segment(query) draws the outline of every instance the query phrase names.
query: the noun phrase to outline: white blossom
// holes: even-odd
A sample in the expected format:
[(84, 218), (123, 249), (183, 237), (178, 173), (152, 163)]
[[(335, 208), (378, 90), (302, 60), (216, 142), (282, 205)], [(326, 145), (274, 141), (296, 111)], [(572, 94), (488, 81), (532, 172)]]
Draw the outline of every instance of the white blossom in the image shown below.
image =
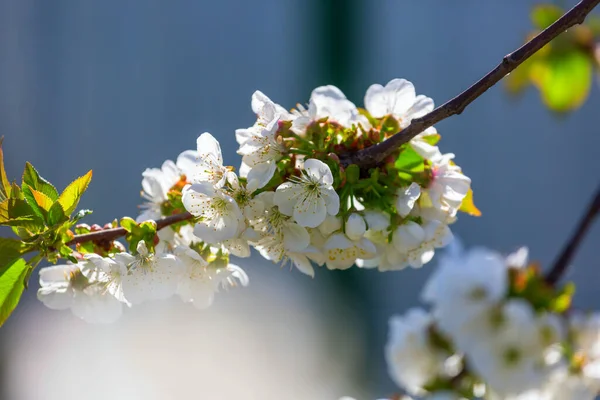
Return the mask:
[(432, 346), (428, 331), (433, 322), (433, 317), (421, 309), (412, 308), (405, 315), (392, 317), (389, 322), (388, 340), (385, 349), (385, 355), (390, 375), (395, 382), (410, 393), (415, 395), (424, 393), (423, 386), (439, 375), (447, 355)]
[(325, 260), (328, 269), (347, 269), (356, 263), (357, 259), (367, 260), (376, 256), (376, 250), (374, 244), (364, 237), (354, 241), (350, 239), (343, 233), (335, 233), (328, 238), (324, 246)]
[(350, 127), (354, 124), (359, 124), (368, 129), (369, 125), (368, 120), (359, 114), (358, 110), (354, 104), (348, 100), (340, 89), (331, 85), (317, 87), (312, 92), (307, 110), (301, 107), (296, 113), (296, 117), (293, 121), (292, 129), (299, 134), (302, 134), (310, 123), (325, 118), (330, 122), (334, 122), (346, 127)]
[(203, 183), (208, 182), (217, 188), (220, 188), (224, 186), (231, 172), (230, 168), (223, 165), (223, 161), (222, 154), (219, 142), (209, 133), (205, 132), (198, 137), (197, 142), (197, 152), (198, 154), (196, 167), (191, 171), (191, 175), (187, 178), (193, 183)]
[(482, 248), (476, 248), (464, 254), (456, 250), (454, 255), (448, 255), (442, 258), (436, 270), (425, 285), (422, 295), (424, 300), (432, 304), (434, 314), (441, 329), (447, 333), (461, 347), (470, 345), (468, 333), (474, 329), (466, 323), (474, 320), (483, 321), (479, 318), (482, 314), (486, 314), (502, 300), (508, 291), (508, 279), (505, 261), (498, 253)]
[(240, 225), (244, 220), (243, 215), (237, 203), (229, 196), (222, 191), (214, 188), (209, 182), (195, 184), (185, 187), (182, 194), (182, 201), (187, 211), (196, 216), (200, 217), (194, 228), (194, 234), (202, 240), (208, 243), (218, 243), (235, 237), (238, 233)]
[(419, 199), (420, 215), (429, 219), (435, 219), (445, 223), (450, 223), (454, 221), (458, 210), (462, 203), (470, 188), (471, 179), (461, 173), (461, 168), (451, 163), (452, 154), (447, 154), (433, 161), (431, 167), (432, 179), (427, 188), (421, 191), (421, 195)]
[(401, 128), (407, 127), (414, 118), (422, 117), (433, 110), (434, 106), (433, 100), (425, 96), (421, 95), (417, 96), (413, 84), (405, 79), (393, 79), (384, 86), (377, 84), (371, 85), (367, 90), (364, 101), (366, 108), (373, 117), (378, 118), (382, 118), (388, 115), (392, 115), (399, 120)]
[(179, 169), (173, 161), (168, 160), (163, 163), (162, 168), (151, 168), (147, 169), (143, 172), (142, 189), (142, 197), (147, 201), (141, 205), (142, 212), (136, 219), (137, 222), (142, 222), (148, 220), (154, 220), (158, 219), (162, 216), (161, 209), (162, 203), (166, 201), (168, 191), (180, 180), (181, 174)]
[(138, 304), (148, 300), (152, 300), (165, 299), (171, 297), (176, 291), (180, 281), (183, 270), (180, 260), (172, 254), (153, 254), (149, 252), (144, 241), (140, 241), (137, 246), (138, 255), (134, 256), (128, 253), (118, 253), (114, 256), (116, 261), (124, 265), (127, 269), (127, 274), (122, 277), (122, 289), (125, 297), (131, 304)]
[(77, 264), (59, 265), (40, 269), (40, 288), (37, 294), (38, 299), (51, 309), (60, 310), (70, 309), (74, 315), (90, 323), (111, 323), (117, 320), (122, 314), (122, 303), (108, 290), (107, 282), (96, 281), (85, 276), (82, 270), (84, 268), (89, 270), (97, 268), (92, 261), (87, 260)]
[[(245, 174), (249, 182), (255, 180), (260, 183), (258, 187), (264, 186), (272, 177), (276, 168), (275, 164), (286, 152), (285, 146), (277, 140), (276, 135), (278, 128), (278, 119), (274, 119), (264, 126), (255, 126), (247, 129), (244, 134), (245, 139), (239, 148), (237, 152), (243, 156), (243, 165), (247, 166), (247, 170)], [(240, 135), (243, 130), (238, 130)]]
[(223, 267), (219, 267), (206, 261), (195, 250), (185, 247), (179, 247), (174, 251), (180, 259), (184, 266), (185, 271), (177, 289), (177, 293), (184, 302), (192, 302), (195, 308), (202, 309), (209, 307), (213, 302), (215, 294), (223, 287), (235, 286), (238, 282), (243, 286), (247, 286), (248, 282), (248, 277), (242, 269), (232, 264)]
[(409, 187), (401, 188), (397, 191), (396, 203), (395, 203), (398, 214), (403, 217), (406, 217), (412, 210), (421, 193), (421, 189), (419, 185), (413, 182)]
[(339, 210), (339, 196), (333, 188), (333, 177), (328, 165), (317, 159), (309, 159), (305, 161), (301, 176), (293, 180), (281, 184), (277, 189), (274, 197), (274, 201), (282, 213), (293, 217), (301, 226), (314, 228), (321, 224), (325, 219), (327, 215), (336, 215)]
[(539, 327), (531, 305), (525, 301), (520, 299), (506, 301), (497, 319), (497, 324), (494, 331), (474, 342), (466, 354), (468, 365), (497, 393), (504, 395), (514, 395), (533, 389), (539, 388), (548, 377), (549, 371), (543, 364), (543, 355), (544, 349), (541, 331)]

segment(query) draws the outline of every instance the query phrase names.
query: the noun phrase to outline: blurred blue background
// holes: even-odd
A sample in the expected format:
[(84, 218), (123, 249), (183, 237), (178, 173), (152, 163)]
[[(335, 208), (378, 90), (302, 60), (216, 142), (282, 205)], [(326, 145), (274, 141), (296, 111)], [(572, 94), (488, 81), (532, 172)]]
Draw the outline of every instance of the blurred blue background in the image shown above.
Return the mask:
[[(95, 211), (88, 221), (102, 223), (137, 212), (142, 171), (195, 146), (196, 136), (207, 130), (220, 140), (227, 164), (239, 165), (234, 130), (254, 123), (249, 97), (257, 88), (287, 108), (307, 101), (314, 86), (335, 83), (359, 106), (367, 86), (403, 76), (439, 104), (459, 93), (497, 64), (503, 56), (519, 46), (530, 29), (528, 14), (535, 1), (508, 1), (292, 0), (234, 1), (0, 0), (0, 134), (5, 136), (6, 167), (11, 177), (18, 178), (26, 159), (60, 188), (91, 168), (95, 177), (81, 205)], [(391, 394), (397, 389), (387, 375), (383, 354), (388, 317), (418, 304), (420, 289), (436, 261), (420, 270), (381, 274), (371, 270), (332, 272), (320, 269), (314, 280), (253, 257), (242, 262), (251, 279), (251, 287), (219, 295), (213, 308), (203, 313), (176, 301), (130, 309), (116, 326), (90, 327), (66, 313), (49, 311), (35, 300), (35, 281), (18, 310), (0, 332), (0, 397), (8, 399), (94, 399), (231, 398), (242, 394), (249, 399), (336, 399), (345, 394), (367, 399)], [(462, 215), (452, 229), (467, 246), (484, 245), (507, 253), (527, 244), (531, 256), (547, 266), (558, 253), (597, 186), (600, 169), (598, 165), (600, 93), (596, 82), (584, 107), (560, 118), (548, 111), (532, 88), (519, 99), (509, 98), (501, 85), (492, 88), (460, 115), (439, 123), (442, 151), (457, 153), (456, 161), (471, 178), (481, 219)], [(598, 308), (600, 225), (596, 224), (576, 258), (568, 277), (577, 283), (576, 307)]]

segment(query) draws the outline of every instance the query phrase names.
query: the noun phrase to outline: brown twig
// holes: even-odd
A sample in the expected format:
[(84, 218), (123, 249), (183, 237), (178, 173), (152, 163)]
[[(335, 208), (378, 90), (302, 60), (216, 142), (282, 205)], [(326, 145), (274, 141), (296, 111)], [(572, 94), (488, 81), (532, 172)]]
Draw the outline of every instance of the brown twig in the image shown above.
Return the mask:
[(408, 142), (426, 129), (451, 116), (461, 114), (467, 106), (530, 57), (559, 35), (572, 26), (583, 23), (587, 15), (599, 4), (600, 0), (582, 0), (554, 23), (515, 51), (505, 56), (500, 64), (469, 88), (460, 94), (421, 118), (413, 119), (408, 127), (381, 143), (340, 157), (343, 166), (347, 166), (351, 164), (356, 164), (365, 169), (378, 165), (403, 144)]
[(552, 267), (546, 276), (546, 282), (552, 285), (556, 284), (568, 268), (572, 259), (596, 217), (600, 216), (600, 188), (599, 186), (594, 198), (588, 207), (587, 210), (581, 219), (574, 233), (563, 249)]
[[(77, 235), (70, 241), (65, 244), (68, 246), (91, 241), (98, 242), (111, 241), (126, 235), (127, 231), (123, 228), (113, 228), (90, 233), (87, 234)], [(179, 222), (187, 221), (193, 218), (192, 214), (185, 212), (186, 213), (176, 214), (156, 221), (157, 227), (157, 231), (161, 229)]]

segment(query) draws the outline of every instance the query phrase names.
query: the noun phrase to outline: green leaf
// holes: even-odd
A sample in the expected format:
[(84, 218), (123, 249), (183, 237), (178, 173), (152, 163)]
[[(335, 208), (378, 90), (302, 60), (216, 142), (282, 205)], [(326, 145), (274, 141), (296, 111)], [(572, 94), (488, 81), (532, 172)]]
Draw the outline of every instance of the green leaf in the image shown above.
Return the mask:
[(567, 52), (553, 53), (547, 58), (545, 63), (538, 63), (532, 73), (532, 78), (535, 84), (539, 87), (544, 103), (550, 108), (555, 111), (562, 112), (573, 110), (579, 108), (587, 98), (592, 84), (593, 76), (593, 67), (591, 58), (581, 50), (574, 48)]
[(92, 176), (92, 171), (90, 170), (87, 174), (78, 178), (68, 185), (66, 189), (62, 192), (58, 199), (58, 201), (62, 207), (66, 215), (70, 215), (74, 211), (78, 204), (81, 197), (86, 190), (91, 180)]
[(537, 29), (541, 30), (545, 29), (552, 24), (557, 20), (563, 15), (563, 10), (559, 7), (555, 5), (547, 4), (542, 4), (534, 7), (531, 13), (530, 17), (532, 22)]
[(26, 201), (34, 215), (41, 219), (43, 221), (45, 221), (47, 212), (43, 208), (37, 204), (37, 201), (33, 192), (36, 190), (25, 184), (23, 184), (22, 189), (23, 194)]
[[(0, 203), (0, 225), (24, 227), (32, 231), (36, 231), (44, 227), (44, 223), (43, 219), (36, 215), (32, 208), (25, 199), (11, 198), (12, 199), (7, 199)], [(13, 189), (13, 195), (16, 193)]]
[(21, 297), (24, 287), (24, 281), (30, 269), (24, 259), (18, 259), (12, 263), (0, 277), (0, 327), (5, 322), (16, 307)]
[(0, 139), (0, 184), (1, 182), (0, 189), (0, 202), (10, 197), (11, 191), (11, 185), (7, 177), (4, 165), (3, 153), (2, 146), (3, 140), (3, 136)]
[(4, 273), (7, 267), (17, 260), (23, 254), (28, 251), (29, 247), (26, 247), (22, 241), (14, 239), (0, 237), (0, 276)]
[(65, 213), (60, 203), (57, 200), (52, 206), (49, 211), (47, 221), (48, 219), (48, 224), (49, 226), (53, 226), (63, 222), (67, 220), (68, 218), (65, 214)]
[(420, 172), (424, 171), (424, 159), (410, 146), (404, 146), (401, 151), (394, 165), (398, 170), (410, 172)]
[(144, 240), (149, 251), (154, 252), (154, 240), (156, 233), (156, 223), (153, 221), (145, 221), (139, 224), (137, 224), (131, 217), (123, 217), (120, 222), (121, 226), (127, 231), (126, 239), (132, 253), (136, 253), (137, 246), (140, 241)]
[(38, 171), (33, 167), (33, 165), (27, 162), (24, 170), (22, 179), (23, 181), (23, 186), (27, 185), (36, 190), (43, 193), (45, 195), (53, 202), (58, 199), (58, 192), (54, 186), (49, 182), (39, 175)]
[(127, 232), (131, 233), (137, 225), (137, 223), (132, 218), (128, 217), (124, 217), (120, 220), (120, 224)]

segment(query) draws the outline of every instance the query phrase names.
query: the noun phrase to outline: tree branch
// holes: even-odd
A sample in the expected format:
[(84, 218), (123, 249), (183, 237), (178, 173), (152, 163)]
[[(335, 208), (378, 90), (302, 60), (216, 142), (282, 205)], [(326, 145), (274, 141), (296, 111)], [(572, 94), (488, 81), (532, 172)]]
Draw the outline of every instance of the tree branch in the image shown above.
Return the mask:
[(343, 155), (340, 158), (342, 165), (346, 167), (351, 164), (356, 164), (365, 169), (378, 165), (403, 144), (408, 142), (426, 129), (451, 116), (461, 114), (467, 106), (552, 40), (572, 26), (583, 23), (587, 15), (599, 4), (600, 0), (581, 0), (578, 4), (547, 28), (521, 47), (503, 58), (502, 62), (491, 71), (470, 87), (459, 95), (420, 118), (413, 119), (409, 126), (383, 142), (356, 152)]
[[(70, 241), (65, 244), (68, 246), (91, 241), (98, 242), (112, 241), (127, 234), (127, 231), (123, 228), (113, 228), (81, 235), (77, 235)], [(173, 224), (189, 220), (193, 218), (192, 214), (185, 212), (186, 213), (177, 214), (155, 221), (157, 226), (157, 231)]]
[(546, 281), (551, 285), (555, 285), (566, 271), (572, 259), (596, 217), (600, 216), (600, 188), (599, 186), (594, 198), (588, 207), (584, 215), (581, 219), (574, 233), (569, 240), (551, 269), (546, 276)]
[[(459, 114), (471, 103), (527, 59), (564, 31), (573, 26), (582, 23), (590, 12), (599, 4), (600, 0), (581, 0), (578, 4), (560, 18), (553, 24), (515, 51), (504, 57), (500, 64), (465, 91), (428, 114), (420, 118), (413, 119), (408, 127), (383, 142), (356, 152), (340, 155), (342, 165), (358, 164), (361, 168), (367, 168), (375, 166), (380, 163), (403, 144), (408, 142), (426, 129), (451, 116)], [(76, 236), (67, 245), (72, 245), (89, 241), (110, 241), (126, 235), (125, 228), (115, 228)], [(192, 215), (188, 213), (174, 215), (157, 221), (157, 231), (175, 223), (191, 219)]]

